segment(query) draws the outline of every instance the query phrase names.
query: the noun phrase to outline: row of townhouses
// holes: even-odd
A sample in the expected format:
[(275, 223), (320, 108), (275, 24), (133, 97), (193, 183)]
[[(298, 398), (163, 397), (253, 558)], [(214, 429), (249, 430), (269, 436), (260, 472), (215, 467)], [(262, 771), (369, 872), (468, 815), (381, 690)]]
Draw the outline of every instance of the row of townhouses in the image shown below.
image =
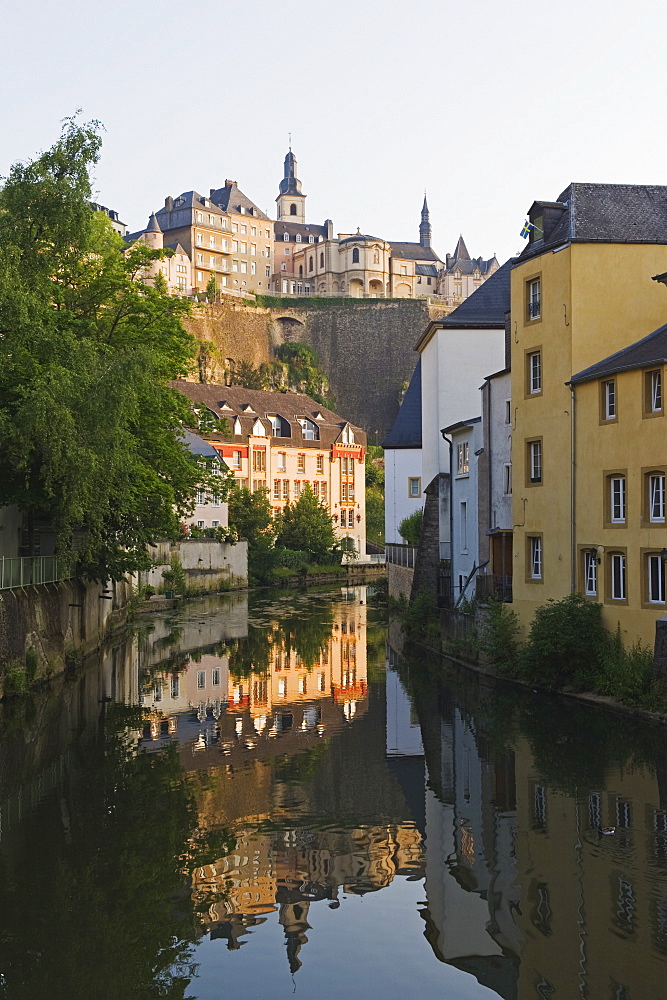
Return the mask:
[(613, 630), (619, 622), (626, 642), (653, 642), (656, 620), (667, 613), (665, 478), (667, 474), (664, 380), (667, 340), (667, 187), (572, 183), (552, 202), (536, 201), (529, 210), (528, 242), (522, 254), (504, 264), (456, 310), (429, 325), (415, 347), (420, 357), (397, 419), (386, 439), (386, 540), (400, 544), (399, 522), (417, 508), (425, 512), (414, 586), (436, 588), (444, 605), (492, 592), (512, 602), (524, 626), (530, 623), (536, 607), (574, 591), (604, 605), (603, 620)]
[(242, 192), (235, 180), (226, 179), (223, 187), (210, 189), (208, 195), (192, 190), (164, 199), (164, 205), (150, 215), (146, 229), (128, 234), (117, 213), (97, 204), (92, 207), (107, 213), (115, 229), (130, 243), (140, 240), (155, 248), (172, 250), (172, 256), (154, 265), (146, 277), (152, 282), (160, 272), (171, 293), (192, 296), (247, 296), (257, 295), (398, 298), (435, 297), (447, 308), (454, 308), (499, 268), (497, 258), (471, 257), (461, 236), (453, 252), (441, 260), (431, 245), (431, 222), (425, 195), (422, 209), (418, 242), (391, 241), (358, 232), (334, 234), (331, 218), (318, 225), (306, 221), (306, 197), (297, 174), (297, 160), (290, 148), (286, 156), (273, 220)]

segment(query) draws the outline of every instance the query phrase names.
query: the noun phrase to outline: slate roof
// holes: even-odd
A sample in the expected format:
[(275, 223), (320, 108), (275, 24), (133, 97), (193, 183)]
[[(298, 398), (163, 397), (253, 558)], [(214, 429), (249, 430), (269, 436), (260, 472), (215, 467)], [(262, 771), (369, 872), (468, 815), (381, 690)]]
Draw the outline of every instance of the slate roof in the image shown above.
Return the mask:
[(451, 433), (471, 426), (482, 421), (481, 415), (467, 420), (461, 420), (453, 423), (442, 429), (441, 433)]
[(415, 273), (418, 275), (425, 275), (435, 277), (437, 277), (438, 273), (438, 269), (435, 264), (415, 264)]
[(146, 231), (151, 232), (161, 233), (162, 231), (160, 227), (155, 213), (153, 212), (150, 216), (148, 225)]
[(544, 209), (551, 216), (560, 214), (552, 230), (545, 237), (539, 237), (529, 242), (516, 263), (569, 242), (644, 243), (667, 244), (667, 186), (581, 183), (573, 182), (563, 191), (556, 202), (535, 202), (529, 212), (531, 219), (538, 217)]
[(453, 256), (455, 261), (468, 261), (471, 259), (468, 251), (462, 236), (462, 234), (460, 234)]
[(645, 337), (636, 342), (572, 376), (569, 384), (577, 384), (605, 377), (621, 372), (638, 368), (650, 367), (667, 363), (667, 323)]
[(393, 257), (410, 260), (433, 261), (440, 262), (440, 259), (432, 248), (423, 246), (418, 243), (389, 241)]
[(505, 324), (505, 314), (510, 308), (510, 272), (515, 259), (510, 259), (496, 271), (451, 313), (442, 319), (436, 321), (437, 325), (446, 328), (503, 328)]
[[(226, 417), (232, 426), (237, 416), (241, 424), (243, 434), (227, 438), (218, 433), (207, 433), (207, 439), (213, 442), (242, 441), (252, 434), (253, 425), (258, 418), (266, 422), (266, 414), (277, 414), (289, 423), (292, 437), (284, 437), (284, 441), (300, 448), (325, 449), (331, 447), (338, 439), (343, 429), (349, 422), (339, 415), (300, 393), (253, 390), (241, 387), (199, 383), (178, 380), (169, 383), (194, 403), (205, 406), (220, 418)], [(320, 432), (320, 438), (316, 440), (304, 439), (297, 417), (308, 418), (316, 424)], [(365, 448), (367, 439), (364, 431), (350, 423), (357, 443)], [(251, 412), (245, 412), (244, 407), (251, 406)]]
[(180, 436), (186, 445), (189, 451), (193, 456), (219, 459), (218, 453), (214, 448), (198, 435), (188, 430), (184, 430)]
[(421, 378), (421, 358), (419, 358), (397, 415), (383, 443), (383, 449), (398, 449), (421, 448), (422, 444)]
[(274, 232), (276, 238), (282, 238), (285, 232), (292, 236), (299, 234), (307, 238), (303, 242), (308, 243), (307, 236), (312, 235), (321, 239), (325, 239), (327, 234), (327, 227), (324, 225), (319, 225), (298, 223), (281, 220), (274, 223)]
[[(224, 211), (230, 214), (236, 213), (246, 215), (266, 221), (272, 221), (238, 187), (235, 181), (227, 181), (225, 186), (216, 190), (211, 189), (210, 199)], [(251, 207), (252, 213), (248, 211)]]
[(358, 231), (357, 233), (344, 238), (339, 241), (341, 245), (348, 242), (359, 241), (372, 241), (385, 242), (382, 238), (367, 234), (362, 234)]

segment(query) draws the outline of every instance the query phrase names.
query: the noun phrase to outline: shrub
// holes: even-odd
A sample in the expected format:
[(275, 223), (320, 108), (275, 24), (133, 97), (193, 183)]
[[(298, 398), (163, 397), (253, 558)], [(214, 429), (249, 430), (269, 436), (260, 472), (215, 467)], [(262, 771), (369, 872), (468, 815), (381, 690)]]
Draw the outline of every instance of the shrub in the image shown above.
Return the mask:
[(488, 603), (483, 624), (480, 630), (479, 644), (480, 650), (487, 659), (501, 670), (508, 673), (516, 672), (519, 660), (519, 639), (520, 627), (517, 615), (505, 602), (493, 600)]
[(419, 544), (423, 519), (423, 510), (419, 509), (400, 522), (399, 527), (399, 532), (401, 536), (405, 541), (407, 545), (417, 547)]
[(168, 589), (183, 594), (186, 589), (186, 581), (184, 569), (178, 556), (173, 554), (170, 560), (170, 569), (163, 571), (162, 576)]
[(599, 670), (599, 664), (608, 644), (608, 635), (601, 622), (602, 605), (588, 601), (580, 594), (571, 594), (559, 601), (551, 600), (536, 610), (522, 657), (522, 666), (528, 678), (533, 681), (551, 687), (560, 687), (570, 684), (580, 689), (594, 686)]

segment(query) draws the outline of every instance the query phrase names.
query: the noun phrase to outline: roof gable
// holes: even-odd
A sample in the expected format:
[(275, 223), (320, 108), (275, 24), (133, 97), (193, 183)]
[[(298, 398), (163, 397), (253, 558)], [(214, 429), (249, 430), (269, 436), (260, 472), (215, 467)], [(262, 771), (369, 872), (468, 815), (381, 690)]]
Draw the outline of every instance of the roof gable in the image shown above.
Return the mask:
[(663, 364), (667, 363), (667, 323), (645, 337), (572, 376), (571, 383), (577, 384), (602, 378), (623, 371)]
[(421, 358), (420, 356), (397, 415), (383, 443), (383, 449), (394, 449), (421, 448), (422, 444), (421, 375)]

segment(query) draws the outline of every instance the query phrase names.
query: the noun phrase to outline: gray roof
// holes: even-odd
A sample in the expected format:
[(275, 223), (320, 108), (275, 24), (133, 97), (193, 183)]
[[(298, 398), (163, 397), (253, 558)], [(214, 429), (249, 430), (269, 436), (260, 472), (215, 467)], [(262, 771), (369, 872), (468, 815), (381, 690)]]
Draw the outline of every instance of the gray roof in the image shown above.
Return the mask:
[(193, 456), (216, 459), (219, 459), (219, 454), (212, 446), (196, 434), (188, 430), (183, 430), (180, 435), (190, 452)]
[(368, 241), (385, 242), (382, 238), (367, 234), (362, 234), (358, 231), (357, 233), (339, 240), (341, 245), (348, 242), (359, 241)]
[(570, 383), (575, 384), (582, 383), (615, 374), (623, 371), (659, 365), (667, 364), (667, 323), (638, 341), (572, 376)]
[(572, 241), (616, 243), (650, 243), (667, 244), (667, 185), (643, 185), (571, 183), (561, 194), (556, 202), (535, 202), (529, 212), (531, 220), (543, 216), (551, 221), (544, 237), (536, 233), (519, 257), (518, 262)]
[(274, 223), (274, 231), (276, 238), (281, 237), (287, 232), (291, 237), (299, 234), (306, 237), (304, 242), (308, 242), (307, 237), (311, 235), (323, 239), (327, 237), (327, 226), (310, 224), (298, 223), (281, 220)]
[(437, 265), (433, 264), (415, 264), (415, 273), (418, 275), (426, 275), (434, 277), (437, 277), (438, 273)]
[(421, 448), (422, 444), (421, 380), (421, 358), (419, 358), (397, 415), (383, 443), (383, 449), (398, 449)]
[(146, 231), (151, 232), (161, 233), (162, 231), (160, 227), (155, 213), (153, 212), (150, 217)]
[(510, 308), (510, 271), (515, 260), (511, 259), (501, 266), (449, 315), (438, 321), (438, 325), (448, 328), (503, 328), (505, 324), (505, 314)]
[(419, 243), (389, 241), (391, 246), (392, 256), (397, 258), (411, 260), (435, 261), (440, 262), (440, 259), (432, 248), (423, 246)]
[(481, 415), (467, 420), (461, 420), (453, 423), (442, 429), (440, 433), (451, 433), (471, 426), (477, 423), (481, 422)]
[(212, 189), (210, 193), (211, 200), (225, 212), (247, 215), (265, 221), (271, 221), (267, 215), (239, 189), (235, 181), (226, 180), (225, 186), (216, 190)]

